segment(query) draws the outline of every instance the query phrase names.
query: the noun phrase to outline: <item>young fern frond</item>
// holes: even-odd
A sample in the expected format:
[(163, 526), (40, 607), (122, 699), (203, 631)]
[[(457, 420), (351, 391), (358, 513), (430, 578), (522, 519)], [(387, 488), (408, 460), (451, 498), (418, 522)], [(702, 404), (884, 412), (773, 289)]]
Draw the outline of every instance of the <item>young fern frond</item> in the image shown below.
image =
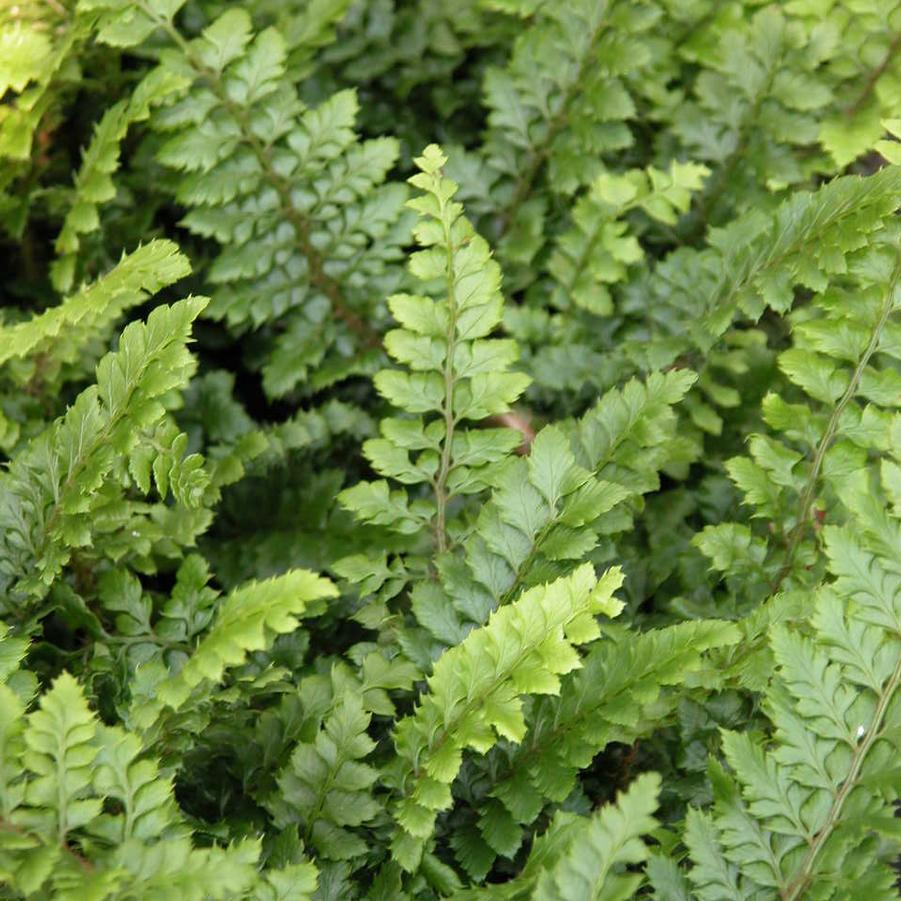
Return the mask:
[(410, 256), (410, 271), (427, 288), (438, 285), (439, 297), (398, 293), (389, 298), (389, 307), (401, 326), (385, 335), (385, 348), (396, 361), (412, 371), (383, 370), (374, 376), (375, 387), (388, 402), (411, 417), (382, 420), (381, 438), (368, 440), (362, 449), (375, 470), (381, 475), (407, 485), (428, 484), (433, 498), (408, 504), (402, 493), (391, 493), (386, 481), (361, 483), (341, 493), (341, 502), (364, 522), (377, 523), (403, 533), (430, 528), (437, 553), (445, 552), (453, 541), (447, 512), (454, 497), (484, 490), (489, 468), (510, 454), (520, 440), (516, 431), (501, 429), (470, 430), (463, 426), (507, 411), (529, 383), (526, 375), (509, 371), (518, 354), (514, 341), (488, 337), (500, 323), (503, 309), (500, 268), (492, 258), (487, 244), (464, 216), (462, 206), (453, 200), (458, 186), (441, 172), (447, 159), (436, 145), (430, 145), (415, 162), (421, 171), (409, 181), (424, 193), (407, 204), (421, 214), (414, 236), (422, 249)]
[(463, 751), (469, 747), (484, 755), (502, 736), (517, 743), (527, 731), (522, 708), (522, 696), (532, 694), (557, 694), (560, 690), (560, 676), (582, 665), (576, 648), (601, 634), (595, 616), (600, 613), (615, 617), (623, 607), (612, 595), (622, 582), (622, 573), (612, 568), (598, 581), (590, 564), (585, 564), (570, 576), (525, 592), (517, 601), (494, 612), (486, 625), (471, 632), (459, 645), (449, 649), (438, 659), (428, 680), (428, 690), (414, 713), (398, 722), (394, 736), (399, 758), (397, 787), (401, 795), (395, 814), (399, 826), (391, 849), (396, 860), (407, 870), (414, 870), (431, 837), (437, 814), (452, 805), (451, 786), (461, 767)]
[(91, 333), (100, 330), (130, 308), (146, 301), (148, 297), (189, 274), (191, 269), (188, 260), (170, 240), (156, 239), (124, 256), (113, 269), (55, 306), (29, 319), (13, 324), (0, 324), (0, 367), (13, 360), (41, 356), (43, 368), (49, 356), (58, 366), (63, 362), (74, 362), (80, 348), (79, 337), (83, 343)]
[(30, 430), (32, 418), (38, 416), (39, 401), (49, 407), (66, 382), (88, 376), (100, 355), (105, 351), (113, 324), (127, 310), (146, 301), (149, 296), (190, 273), (188, 261), (169, 240), (155, 240), (123, 257), (112, 270), (44, 312), (18, 322), (0, 323), (0, 384), (33, 401), (12, 408), (7, 416), (0, 409), (0, 448), (9, 449), (17, 443), (23, 430)]
[(76, 268), (82, 235), (95, 231), (99, 228), (98, 206), (114, 198), (116, 191), (113, 176), (118, 167), (121, 144), (130, 126), (148, 118), (152, 107), (163, 103), (186, 86), (184, 79), (163, 69), (154, 69), (139, 83), (131, 97), (110, 107), (96, 126), (90, 143), (84, 152), (81, 166), (75, 178), (71, 202), (55, 244), (58, 257), (51, 268), (51, 275), (55, 288), (60, 291), (70, 291), (76, 275)]
[(594, 644), (584, 658), (583, 667), (568, 679), (559, 697), (542, 699), (531, 710), (528, 732), (518, 747), (509, 752), (507, 761), (497, 771), (491, 793), (502, 802), (516, 823), (532, 823), (548, 802), (563, 802), (573, 789), (579, 772), (612, 741), (628, 744), (660, 727), (671, 716), (682, 695), (677, 689), (711, 671), (705, 652), (734, 645), (741, 637), (734, 625), (722, 621), (702, 620), (638, 634), (613, 630), (609, 637)]
[[(118, 464), (140, 441), (142, 431), (165, 416), (162, 400), (170, 391), (184, 387), (197, 365), (187, 348), (192, 323), (207, 303), (205, 298), (191, 298), (154, 309), (145, 323), (133, 322), (123, 331), (117, 350), (106, 355), (97, 366), (97, 383), (81, 393), (64, 417), (56, 421), (18, 453), (8, 471), (0, 475), (0, 582), (9, 600), (41, 599), (76, 548), (91, 545), (99, 511), (123, 490)], [(16, 615), (21, 615), (25, 607), (16, 607)]]

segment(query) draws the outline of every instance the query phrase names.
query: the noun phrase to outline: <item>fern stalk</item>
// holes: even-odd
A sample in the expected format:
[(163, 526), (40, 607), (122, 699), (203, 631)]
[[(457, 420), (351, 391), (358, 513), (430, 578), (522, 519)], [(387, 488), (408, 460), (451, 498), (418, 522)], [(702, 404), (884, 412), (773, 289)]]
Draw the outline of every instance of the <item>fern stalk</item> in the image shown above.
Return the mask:
[(834, 408), (822, 437), (817, 447), (810, 471), (800, 501), (800, 508), (798, 520), (788, 537), (786, 557), (772, 586), (772, 593), (778, 591), (783, 581), (791, 571), (796, 552), (807, 531), (812, 507), (815, 500), (821, 471), (827, 453), (837, 435), (844, 410), (855, 395), (866, 367), (879, 345), (882, 333), (895, 306), (894, 294), (901, 274), (901, 258), (900, 256), (885, 292), (884, 300), (866, 348), (855, 368), (848, 386)]
[(443, 369), (444, 391), (443, 414), (445, 429), (439, 467), (434, 482), (436, 502), (435, 533), (436, 546), (439, 553), (446, 551), (448, 546), (446, 519), (448, 500), (447, 481), (450, 471), (452, 460), (451, 456), (454, 432), (456, 423), (453, 411), (453, 396), (455, 381), (454, 365), (455, 361), (457, 314), (456, 291), (454, 273), (454, 248), (449, 219), (444, 213), (445, 201), (441, 201), (441, 219), (446, 247), (447, 298), (448, 324), (446, 335), (447, 346)]
[(240, 126), (243, 139), (252, 150), (261, 168), (262, 174), (278, 195), (280, 206), (279, 213), (294, 226), (299, 247), (309, 266), (310, 279), (329, 300), (336, 316), (342, 321), (370, 348), (381, 347), (381, 336), (346, 303), (340, 285), (325, 272), (323, 258), (310, 239), (311, 228), (309, 222), (294, 206), (291, 200), (291, 182), (274, 171), (269, 150), (255, 135), (248, 120), (248, 111), (230, 98), (222, 82), (219, 72), (205, 64), (170, 19), (156, 12), (152, 5), (140, 0), (138, 7), (160, 27), (178, 48), (195, 71), (204, 76), (217, 98)]
[(858, 775), (872, 746), (882, 737), (881, 724), (901, 682), (901, 655), (899, 655), (895, 668), (879, 699), (873, 716), (872, 727), (866, 731), (863, 739), (853, 752), (851, 765), (847, 777), (835, 795), (826, 820), (822, 828), (811, 841), (795, 878), (786, 886), (780, 888), (780, 898), (784, 901), (792, 901), (804, 897), (813, 876), (813, 868), (819, 854), (835, 827), (839, 823), (844, 806), (850, 793), (855, 787)]

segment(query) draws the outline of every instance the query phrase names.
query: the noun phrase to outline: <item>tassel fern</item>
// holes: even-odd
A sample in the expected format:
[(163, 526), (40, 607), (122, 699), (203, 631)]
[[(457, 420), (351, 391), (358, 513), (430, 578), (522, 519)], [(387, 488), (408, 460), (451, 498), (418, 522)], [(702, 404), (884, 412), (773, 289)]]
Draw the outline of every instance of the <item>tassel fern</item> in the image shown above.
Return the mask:
[(243, 0), (0, 0), (0, 893), (4, 898), (437, 901), (441, 899), (897, 899), (901, 551), (901, 235), (896, 222), (901, 194), (901, 4), (895, 0), (566, 0)]

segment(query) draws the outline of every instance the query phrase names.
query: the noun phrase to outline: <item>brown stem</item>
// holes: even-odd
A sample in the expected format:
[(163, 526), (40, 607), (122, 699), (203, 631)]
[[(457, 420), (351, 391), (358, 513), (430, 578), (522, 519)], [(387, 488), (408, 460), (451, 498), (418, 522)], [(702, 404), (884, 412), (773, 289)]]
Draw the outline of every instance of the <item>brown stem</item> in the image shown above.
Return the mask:
[(307, 260), (310, 282), (327, 297), (336, 316), (361, 338), (367, 347), (376, 348), (381, 346), (381, 336), (352, 309), (345, 300), (340, 284), (325, 272), (325, 260), (311, 241), (311, 222), (297, 210), (291, 201), (291, 182), (275, 171), (271, 163), (270, 150), (256, 136), (250, 127), (247, 110), (231, 100), (223, 86), (217, 71), (205, 65), (198, 57), (190, 43), (181, 34), (170, 20), (160, 15), (141, 1), (141, 9), (158, 24), (179, 48), (191, 66), (206, 79), (219, 100), (241, 128), (243, 138), (256, 157), (266, 180), (278, 194), (281, 214), (293, 225), (300, 251)]
[(517, 180), (512, 199), (501, 213), (498, 239), (502, 238), (516, 218), (519, 209), (531, 193), (533, 182), (550, 152), (553, 141), (567, 120), (568, 108), (579, 92), (598, 37), (606, 25), (606, 15), (592, 32), (588, 44), (588, 50), (580, 61), (575, 75), (563, 96), (559, 109), (549, 122), (547, 132), (541, 144), (533, 149), (524, 167)]
[(895, 54), (901, 45), (901, 32), (898, 32), (892, 40), (882, 62), (870, 72), (857, 98), (845, 108), (845, 116), (852, 117), (857, 114), (868, 101), (877, 83), (890, 65)]

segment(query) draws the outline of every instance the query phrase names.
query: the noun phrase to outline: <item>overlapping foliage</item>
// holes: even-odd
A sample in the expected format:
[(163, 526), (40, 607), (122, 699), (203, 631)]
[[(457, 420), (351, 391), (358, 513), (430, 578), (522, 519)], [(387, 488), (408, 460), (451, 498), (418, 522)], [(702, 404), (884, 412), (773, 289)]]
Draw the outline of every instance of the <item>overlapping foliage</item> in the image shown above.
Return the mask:
[(765, 899), (898, 898), (896, 869), (901, 649), (901, 3), (881, 0), (566, 0), (247, 0), (0, 0), (0, 782), (0, 895), (5, 898), (206, 899)]

